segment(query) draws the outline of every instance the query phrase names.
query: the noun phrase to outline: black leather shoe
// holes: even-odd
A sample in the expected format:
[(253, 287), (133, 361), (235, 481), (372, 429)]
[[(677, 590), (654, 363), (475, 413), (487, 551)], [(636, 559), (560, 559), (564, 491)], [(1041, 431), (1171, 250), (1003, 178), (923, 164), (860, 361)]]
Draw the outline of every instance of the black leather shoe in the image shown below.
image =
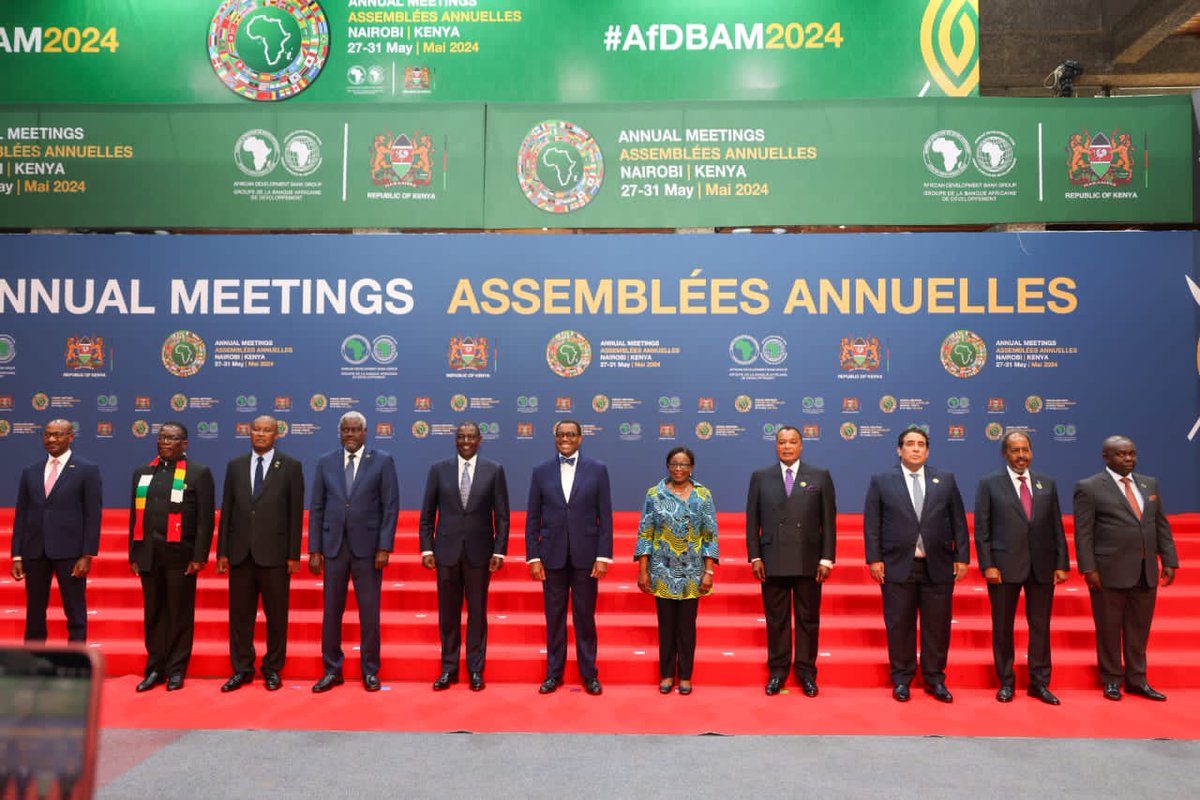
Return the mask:
[(674, 680), (669, 678), (661, 681), (659, 685), (659, 693), (665, 695), (670, 694), (674, 687)]
[(469, 675), (469, 689), (475, 692), (482, 691), (486, 686), (482, 672), (471, 672)]
[(312, 688), (312, 693), (324, 693), (336, 686), (344, 684), (344, 679), (342, 675), (338, 673), (326, 673)]
[(244, 685), (252, 684), (253, 676), (251, 673), (241, 673), (239, 672), (230, 677), (220, 688), (220, 691), (226, 693), (238, 690)]
[[(1014, 694), (1014, 687), (1005, 685), (1000, 687), (996, 694), (996, 701), (1003, 703), (1009, 703), (1013, 700)], [(1032, 696), (1033, 692), (1032, 688), (1028, 691)]]
[(562, 678), (548, 677), (539, 686), (538, 692), (543, 695), (553, 693), (562, 683)]
[(678, 694), (686, 696), (689, 695), (693, 692), (693, 687), (689, 681), (686, 686), (681, 680), (678, 690)]
[(446, 672), (440, 675), (434, 682), (432, 686), (434, 691), (442, 691), (448, 689), (450, 686), (458, 683), (458, 675)]
[(944, 684), (934, 684), (931, 686), (925, 686), (924, 691), (940, 702), (949, 703), (953, 703), (953, 696), (946, 688)]
[(184, 676), (181, 674), (172, 674), (167, 681), (166, 691), (176, 691), (182, 689), (184, 684)]
[(892, 695), (893, 699), (899, 702), (908, 702), (910, 699), (910, 690), (908, 686), (899, 684), (893, 686)]
[(263, 675), (265, 687), (268, 691), (276, 691), (282, 688), (282, 682), (278, 673), (274, 671), (265, 671)]
[(1054, 706), (1061, 705), (1059, 700), (1046, 686), (1030, 686), (1027, 691), (1028, 695), (1037, 699), (1044, 703)]
[(362, 681), (364, 688), (367, 692), (376, 692), (381, 690), (381, 683), (376, 674), (367, 674), (362, 677)]
[(1154, 701), (1163, 702), (1167, 699), (1166, 695), (1155, 690), (1147, 684), (1134, 685), (1126, 683), (1125, 688), (1126, 693), (1138, 695)]
[(164, 682), (163, 676), (156, 671), (152, 671), (140, 682), (136, 685), (136, 691), (140, 693), (151, 689)]
[(769, 696), (777, 695), (780, 691), (784, 682), (784, 678), (777, 676), (771, 676), (768, 681), (765, 687), (765, 694)]
[(583, 682), (586, 693), (590, 695), (600, 695), (602, 692), (602, 688), (598, 678), (593, 677), (591, 678), (584, 678)]
[(1122, 697), (1119, 683), (1105, 683), (1103, 689), (1103, 697), (1108, 700), (1115, 701), (1120, 701)]
[(799, 681), (804, 694), (808, 697), (816, 697), (819, 691), (818, 687), (814, 680), (810, 678), (803, 678)]

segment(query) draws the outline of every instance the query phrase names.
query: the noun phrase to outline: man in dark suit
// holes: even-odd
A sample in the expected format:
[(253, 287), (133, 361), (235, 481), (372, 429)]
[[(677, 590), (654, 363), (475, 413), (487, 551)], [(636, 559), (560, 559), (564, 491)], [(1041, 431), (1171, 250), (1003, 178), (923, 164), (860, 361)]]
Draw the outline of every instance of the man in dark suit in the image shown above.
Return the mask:
[(93, 558), (98, 552), (102, 507), (101, 475), (98, 466), (78, 456), (71, 449), (75, 431), (68, 420), (55, 419), (43, 427), (43, 445), (48, 457), (31, 464), (22, 471), (17, 496), (13, 526), (11, 575), (15, 581), (26, 580), (26, 616), (24, 638), (26, 642), (44, 642), (47, 638), (47, 611), (52, 576), (56, 579), (67, 622), (68, 642), (85, 642), (87, 629), (86, 578)]
[(205, 566), (212, 541), (215, 516), (215, 485), (209, 468), (187, 458), (188, 432), (182, 423), (172, 422), (162, 424), (157, 439), (158, 457), (133, 472), (131, 503), (129, 553), (131, 571), (141, 579), (144, 603), (144, 623), (147, 660), (144, 679), (135, 687), (142, 693), (166, 681), (168, 692), (182, 688), (192, 649), (197, 575)]
[(283, 686), (279, 674), (285, 663), (291, 575), (299, 569), (303, 518), (304, 480), (301, 462), (275, 449), (279, 423), (273, 416), (263, 415), (252, 420), (250, 431), (252, 452), (230, 460), (226, 469), (217, 544), (217, 572), (229, 575), (229, 621), (232, 676), (220, 687), (223, 692), (235, 691), (253, 680), (255, 666), (254, 629), (260, 598), (266, 622), (267, 648), (260, 667), (267, 691), (275, 691)]
[(1014, 694), (1014, 620), (1019, 597), (1024, 590), (1029, 637), (1028, 647), (1029, 695), (1051, 705), (1059, 705), (1059, 699), (1049, 691), (1051, 663), (1049, 629), (1055, 584), (1067, 580), (1069, 565), (1067, 549), (1055, 482), (1050, 476), (1028, 470), (1033, 455), (1028, 434), (1014, 430), (1003, 437), (1000, 449), (1008, 467), (983, 477), (978, 486), (974, 509), (976, 549), (980, 568), (986, 581), (991, 608), (994, 664), (1000, 684), (996, 697), (999, 702), (1011, 702)]
[(438, 692), (457, 682), (461, 642), (461, 614), (465, 596), (467, 611), (467, 668), (472, 692), (483, 690), (487, 635), (487, 597), (491, 573), (502, 568), (509, 533), (509, 499), (503, 466), (477, 455), (482, 438), (477, 423), (464, 422), (456, 430), (457, 457), (434, 464), (429, 470), (420, 517), (419, 534), (423, 567), (437, 570), (439, 629), (441, 644), (441, 673), (432, 686)]
[(1149, 686), (1146, 676), (1146, 651), (1158, 586), (1170, 586), (1179, 564), (1170, 526), (1164, 513), (1156, 479), (1133, 471), (1138, 460), (1134, 441), (1122, 436), (1111, 436), (1104, 440), (1102, 455), (1107, 469), (1078, 482), (1074, 490), (1075, 545), (1077, 562), (1089, 588), (1095, 628), (1099, 670), (1105, 699), (1120, 701), (1122, 677), (1127, 692), (1163, 702), (1167, 697)]
[(609, 475), (604, 463), (580, 455), (581, 427), (575, 420), (561, 420), (554, 427), (557, 456), (534, 467), (527, 506), (526, 536), (526, 557), (532, 579), (542, 581), (547, 632), (547, 676), (539, 688), (541, 694), (553, 693), (562, 682), (566, 656), (566, 610), (570, 599), (575, 636), (578, 667), (587, 693), (596, 696), (602, 692), (596, 667), (597, 644), (595, 614), (599, 579), (603, 578), (612, 560), (613, 522)]
[(881, 585), (894, 700), (905, 702), (910, 698), (909, 686), (917, 668), (916, 627), (919, 613), (921, 636), (920, 660), (924, 691), (943, 703), (954, 701), (945, 684), (945, 667), (949, 645), (954, 582), (965, 577), (969, 560), (969, 538), (963, 505), (953, 474), (927, 466), (929, 445), (927, 433), (913, 426), (899, 435), (897, 451), (901, 465), (872, 477), (865, 500), (864, 517), (865, 554), (872, 578)]
[(366, 418), (354, 410), (343, 415), (338, 426), (342, 446), (318, 460), (310, 502), (309, 527), (309, 570), (317, 576), (325, 569), (322, 641), (323, 676), (311, 689), (319, 694), (343, 683), (342, 619), (351, 577), (359, 610), (361, 671), (364, 688), (371, 693), (380, 689), (380, 602), (383, 572), (393, 548), (399, 507), (398, 481), (393, 457), (384, 451), (366, 447)]
[[(775, 433), (778, 462), (752, 473), (746, 507), (746, 532), (748, 556), (754, 577), (761, 582), (768, 643), (768, 678), (766, 695), (777, 695), (786, 680), (793, 660), (798, 684), (809, 698), (817, 695), (816, 668), (822, 585), (830, 574), (835, 559), (836, 537), (836, 502), (834, 485), (828, 470), (799, 461), (804, 446), (799, 429), (784, 425)], [(792, 618), (794, 610), (796, 628), (793, 659)]]

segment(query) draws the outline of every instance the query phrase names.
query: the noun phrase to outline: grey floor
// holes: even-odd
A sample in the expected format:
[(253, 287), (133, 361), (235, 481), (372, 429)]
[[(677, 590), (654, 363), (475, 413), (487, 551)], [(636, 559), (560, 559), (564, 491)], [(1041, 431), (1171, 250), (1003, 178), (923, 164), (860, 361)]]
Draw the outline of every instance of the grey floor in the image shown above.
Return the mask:
[(946, 738), (810, 736), (702, 736), (364, 733), (293, 731), (208, 731), (180, 732), (112, 729), (101, 732), (99, 798), (396, 798), (641, 798), (778, 797), (943, 798), (1195, 798), (1200, 796), (1200, 742), (1151, 740)]

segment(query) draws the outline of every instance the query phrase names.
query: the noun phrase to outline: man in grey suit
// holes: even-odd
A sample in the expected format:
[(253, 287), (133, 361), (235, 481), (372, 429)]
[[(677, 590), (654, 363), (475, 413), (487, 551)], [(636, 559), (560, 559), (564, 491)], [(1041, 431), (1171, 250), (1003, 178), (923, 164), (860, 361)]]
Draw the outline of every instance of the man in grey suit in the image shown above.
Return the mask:
[(910, 700), (909, 685), (917, 670), (917, 622), (920, 618), (920, 664), (925, 692), (943, 703), (954, 701), (945, 684), (945, 667), (949, 647), (954, 583), (966, 576), (969, 559), (969, 537), (963, 504), (953, 474), (928, 466), (929, 438), (921, 428), (911, 427), (899, 434), (897, 451), (901, 464), (871, 478), (864, 506), (865, 553), (872, 578), (881, 585), (893, 696), (898, 703)]
[(461, 643), (461, 613), (465, 597), (467, 609), (467, 668), (472, 692), (485, 689), (484, 674), (487, 638), (487, 597), (491, 574), (502, 568), (509, 532), (509, 501), (504, 467), (477, 455), (482, 437), (477, 423), (463, 422), (456, 430), (457, 456), (434, 464), (429, 470), (420, 517), (419, 536), (423, 567), (437, 570), (439, 629), (441, 644), (441, 674), (433, 684), (434, 691), (442, 691), (457, 682)]
[(1165, 516), (1156, 479), (1133, 471), (1138, 460), (1135, 443), (1125, 436), (1109, 436), (1103, 443), (1102, 455), (1106, 469), (1077, 483), (1074, 492), (1075, 547), (1078, 566), (1089, 588), (1095, 628), (1099, 670), (1105, 699), (1120, 701), (1122, 676), (1126, 692), (1165, 702), (1166, 696), (1150, 687), (1146, 678), (1146, 651), (1158, 586), (1170, 586), (1179, 564), (1170, 526)]
[(313, 693), (323, 693), (343, 683), (342, 623), (349, 581), (353, 579), (360, 624), (360, 651), (362, 682), (366, 692), (376, 692), (382, 687), (378, 675), (380, 664), (380, 606), (383, 571), (393, 548), (399, 508), (398, 483), (394, 460), (388, 452), (366, 447), (366, 419), (360, 412), (350, 410), (339, 421), (341, 447), (323, 456), (318, 462), (314, 476), (309, 515), (309, 570), (317, 576), (325, 569), (322, 632), (322, 657), (325, 674), (312, 688)]
[[(835, 559), (836, 537), (836, 502), (834, 486), (829, 471), (800, 461), (803, 445), (801, 432), (793, 426), (783, 426), (776, 431), (777, 462), (752, 474), (746, 504), (746, 532), (748, 556), (754, 576), (761, 584), (768, 643), (768, 681), (765, 688), (766, 695), (778, 695), (794, 662), (796, 679), (807, 697), (817, 696), (816, 666), (822, 585), (830, 574)], [(793, 612), (795, 616), (794, 660), (792, 633)]]
[(1029, 470), (1033, 452), (1028, 434), (1012, 430), (1001, 440), (1001, 453), (1008, 467), (983, 477), (978, 486), (974, 510), (976, 548), (980, 569), (986, 579), (991, 609), (994, 664), (1000, 684), (995, 698), (1005, 704), (1014, 697), (1014, 620), (1019, 597), (1024, 590), (1029, 637), (1028, 645), (1029, 695), (1051, 705), (1059, 705), (1059, 699), (1049, 691), (1051, 664), (1049, 628), (1055, 584), (1067, 580), (1069, 567), (1067, 548), (1055, 483), (1052, 477)]

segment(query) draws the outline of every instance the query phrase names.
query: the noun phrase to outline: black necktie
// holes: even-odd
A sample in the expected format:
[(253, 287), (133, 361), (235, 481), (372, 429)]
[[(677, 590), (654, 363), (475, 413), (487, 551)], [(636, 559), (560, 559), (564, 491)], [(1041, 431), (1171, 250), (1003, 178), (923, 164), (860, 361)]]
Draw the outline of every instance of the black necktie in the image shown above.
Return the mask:
[(260, 492), (264, 478), (264, 457), (260, 454), (257, 458), (257, 465), (253, 481), (252, 494), (254, 498), (257, 498)]
[(576, 459), (574, 456), (570, 457), (560, 456), (560, 463), (569, 465), (574, 466)]

